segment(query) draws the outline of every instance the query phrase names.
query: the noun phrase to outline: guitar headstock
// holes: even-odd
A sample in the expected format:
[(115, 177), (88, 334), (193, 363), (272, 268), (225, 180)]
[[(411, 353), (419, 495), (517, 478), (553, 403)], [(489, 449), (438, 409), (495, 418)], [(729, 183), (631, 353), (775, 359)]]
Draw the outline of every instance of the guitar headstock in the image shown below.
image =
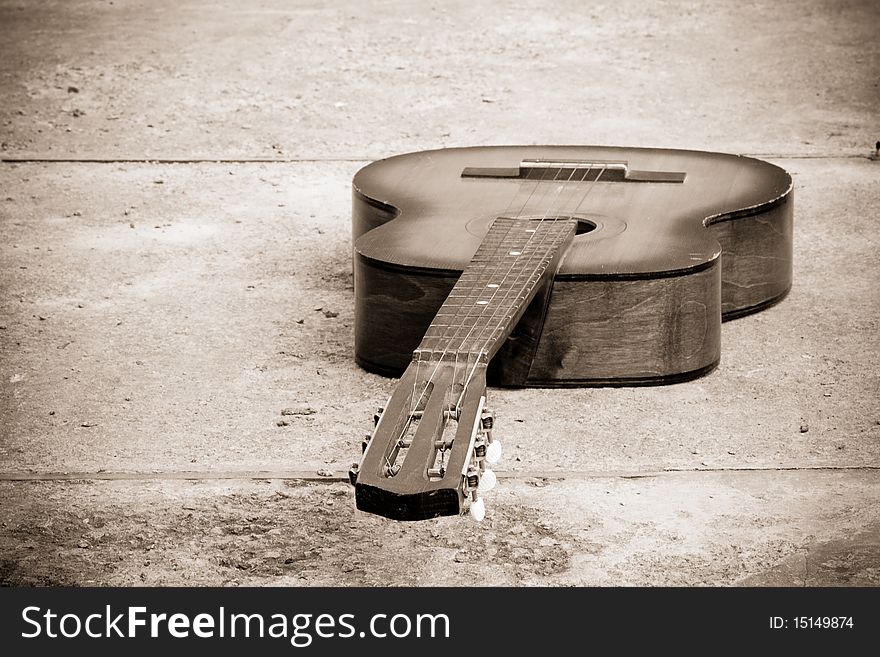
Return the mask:
[(481, 521), (486, 510), (481, 495), (495, 485), (495, 474), (485, 466), (500, 457), (500, 444), (492, 438), (493, 415), (485, 409), (486, 364), (446, 362), (441, 359), (437, 361), (414, 361), (407, 369), (386, 406), (374, 417), (375, 429), (365, 442), (362, 462), (353, 466), (350, 476), (355, 486), (357, 508), (397, 520), (421, 520), (439, 516), (461, 514), (469, 498), (471, 515)]

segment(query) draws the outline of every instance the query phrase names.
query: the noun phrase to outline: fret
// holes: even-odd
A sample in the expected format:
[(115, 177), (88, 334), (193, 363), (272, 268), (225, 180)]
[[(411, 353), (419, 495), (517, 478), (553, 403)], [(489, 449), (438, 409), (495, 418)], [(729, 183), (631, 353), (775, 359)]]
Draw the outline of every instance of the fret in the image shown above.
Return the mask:
[(456, 360), (463, 356), (487, 361), (506, 337), (543, 280), (553, 273), (562, 251), (574, 234), (575, 221), (539, 221), (501, 217), (494, 221), (479, 247), (432, 322), (414, 355), (415, 360)]

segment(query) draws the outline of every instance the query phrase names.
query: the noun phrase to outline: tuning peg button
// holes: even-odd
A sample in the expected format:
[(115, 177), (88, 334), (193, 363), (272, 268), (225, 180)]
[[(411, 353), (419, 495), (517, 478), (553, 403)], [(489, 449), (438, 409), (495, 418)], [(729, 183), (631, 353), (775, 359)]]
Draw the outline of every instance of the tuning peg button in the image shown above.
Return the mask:
[(500, 441), (494, 439), (488, 446), (486, 450), (486, 455), (485, 459), (488, 464), (495, 464), (500, 460), (502, 453), (502, 449)]
[(491, 469), (485, 469), (482, 474), (477, 488), (477, 493), (487, 493), (493, 489), (497, 482), (497, 477)]
[(477, 522), (482, 522), (485, 517), (485, 513), (486, 513), (484, 500), (481, 498), (479, 498), (470, 504), (470, 510), (469, 508), (470, 516)]

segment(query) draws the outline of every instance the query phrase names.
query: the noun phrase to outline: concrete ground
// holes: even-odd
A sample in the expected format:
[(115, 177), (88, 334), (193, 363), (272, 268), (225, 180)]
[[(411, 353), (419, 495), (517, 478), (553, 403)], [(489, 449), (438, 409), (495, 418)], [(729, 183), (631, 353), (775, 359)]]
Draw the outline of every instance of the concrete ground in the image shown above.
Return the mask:
[[(880, 162), (871, 157), (880, 134), (880, 3), (865, 1), (529, 3), (284, 2), (0, 1), (0, 355), (0, 584), (497, 585), (880, 585), (880, 237)], [(584, 143), (692, 148), (758, 155), (790, 170), (796, 183), (794, 288), (781, 305), (723, 325), (723, 364), (702, 380), (660, 388), (489, 391), (506, 452), (484, 524), (457, 517), (404, 525), (357, 512), (345, 476), (375, 407), (388, 397), (395, 381), (365, 373), (352, 362), (353, 295), (350, 271), (350, 179), (370, 159), (424, 148), (491, 143)]]

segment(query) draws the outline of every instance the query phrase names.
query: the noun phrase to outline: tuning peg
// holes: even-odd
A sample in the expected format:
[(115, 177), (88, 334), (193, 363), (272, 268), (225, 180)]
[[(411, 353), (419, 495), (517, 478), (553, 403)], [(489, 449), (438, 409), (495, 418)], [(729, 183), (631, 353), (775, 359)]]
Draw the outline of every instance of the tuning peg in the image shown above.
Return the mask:
[(368, 433), (363, 437), (362, 442), (362, 452), (366, 451), (368, 445), (372, 437), (372, 435)]
[(477, 489), (478, 493), (487, 493), (493, 489), (497, 482), (497, 477), (491, 469), (486, 469), (482, 472)]
[(349, 480), (351, 485), (355, 486), (357, 481), (359, 470), (359, 463), (353, 463), (349, 470)]
[(488, 444), (486, 451), (486, 455), (485, 459), (488, 464), (495, 464), (500, 460), (502, 453), (501, 441), (495, 440)]
[(477, 522), (482, 522), (485, 517), (485, 513), (486, 513), (484, 500), (482, 498), (478, 498), (470, 504), (470, 510), (469, 508), (470, 516)]
[(481, 424), (483, 429), (488, 431), (492, 429), (494, 424), (494, 420), (495, 414), (493, 410), (483, 409), (481, 416)]
[(378, 425), (383, 413), (384, 413), (384, 409), (383, 407), (379, 407), (377, 411), (373, 416), (373, 420), (374, 426)]
[(478, 488), (480, 481), (480, 471), (477, 467), (471, 466), (468, 470), (466, 475), (467, 479), (467, 491), (474, 491)]

